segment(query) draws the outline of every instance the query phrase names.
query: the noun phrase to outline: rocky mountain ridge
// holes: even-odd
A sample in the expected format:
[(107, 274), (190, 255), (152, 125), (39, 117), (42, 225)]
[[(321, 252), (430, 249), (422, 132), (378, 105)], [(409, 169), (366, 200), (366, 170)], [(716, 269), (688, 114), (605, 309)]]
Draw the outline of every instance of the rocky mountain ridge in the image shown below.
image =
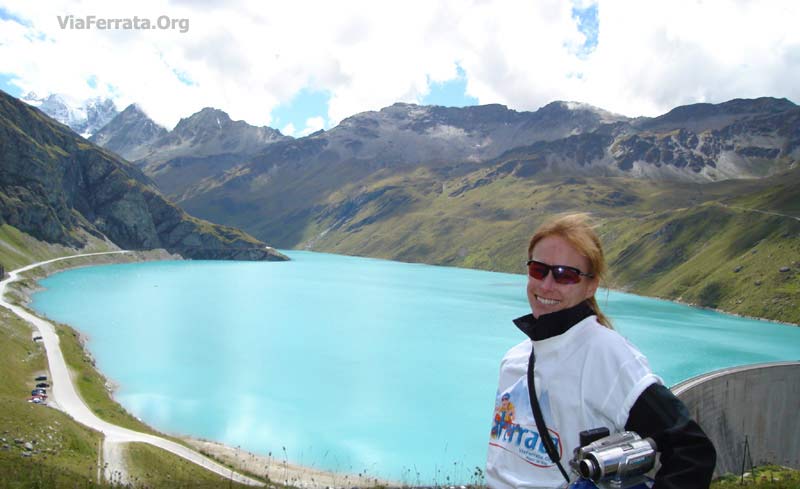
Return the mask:
[(90, 140), (133, 162), (151, 176), (158, 179), (159, 188), (168, 194), (172, 194), (186, 186), (190, 186), (209, 174), (222, 172), (254, 155), (272, 143), (293, 139), (272, 128), (252, 126), (243, 121), (233, 121), (224, 111), (207, 107), (188, 117), (182, 118), (173, 130), (169, 131), (159, 126), (135, 106), (130, 106)]
[(0, 91), (0, 205), (0, 223), (6, 223), (41, 240), (77, 247), (82, 245), (79, 229), (99, 237), (105, 237), (122, 248), (137, 249), (162, 248), (189, 258), (263, 260), (281, 260), (286, 258), (250, 236), (235, 229), (210, 223), (190, 216), (162, 196), (150, 179), (139, 170), (112, 153), (95, 146), (37, 110)]
[[(746, 104), (742, 101), (734, 101), (742, 111), (730, 113), (714, 105), (710, 109), (702, 106), (693, 117), (693, 106), (677, 109), (661, 117), (648, 120), (639, 119), (632, 124), (618, 124), (548, 144), (536, 144), (511, 150), (495, 160), (529, 176), (538, 173), (554, 175), (612, 175), (675, 181), (710, 182), (741, 178), (760, 178), (792, 168), (800, 158), (800, 108), (786, 100), (758, 99)], [(766, 110), (753, 110), (762, 107)]]
[(131, 104), (99, 130), (89, 138), (90, 141), (119, 155), (129, 161), (134, 161), (146, 156), (150, 145), (167, 134), (167, 130), (150, 119), (138, 105)]
[(149, 154), (142, 158), (145, 168), (157, 169), (158, 164), (179, 157), (202, 157), (226, 153), (239, 154), (252, 154), (277, 141), (288, 139), (274, 128), (252, 126), (243, 121), (234, 121), (223, 111), (207, 107), (189, 117), (181, 119), (174, 129), (151, 144)]
[[(280, 246), (295, 247), (299, 235), (290, 237), (283, 234), (288, 230), (306, 227), (320, 209), (345, 195), (357, 203), (363, 187), (376, 178), (400, 174), (413, 186), (412, 172), (436, 172), (450, 195), (454, 196), (506, 177), (527, 179), (611, 176), (659, 181), (704, 183), (739, 178), (761, 178), (794, 168), (800, 160), (800, 108), (787, 100), (765, 99), (737, 100), (715, 106), (688, 106), (654, 119), (629, 119), (579, 104), (556, 102), (533, 113), (520, 113), (495, 104), (461, 109), (397, 104), (375, 112), (366, 112), (347, 119), (333, 129), (303, 138), (274, 142), (255, 155), (231, 160), (220, 166), (207, 165), (204, 173), (187, 175), (180, 166), (168, 165), (152, 177), (185, 209), (211, 220), (241, 227), (264, 240), (277, 240)], [(673, 127), (691, 115), (692, 129)]]
[(308, 137), (324, 141), (326, 155), (336, 154), (343, 161), (350, 159), (372, 160), (376, 166), (447, 164), (462, 161), (480, 162), (493, 158), (512, 148), (540, 141), (550, 141), (596, 130), (603, 125), (628, 119), (588, 105), (571, 102), (553, 102), (535, 112), (519, 112), (498, 104), (458, 108), (398, 103), (375, 112), (364, 112), (345, 119), (330, 131)]
[[(180, 202), (229, 184), (232, 178), (256, 179), (260, 183), (283, 168), (302, 166), (330, 174), (361, 174), (407, 166), (418, 167), (457, 166), (466, 171), (479, 167), (492, 167), (499, 161), (519, 175), (531, 176), (538, 173), (631, 176), (642, 178), (706, 182), (737, 178), (758, 178), (785, 170), (798, 158), (799, 136), (793, 132), (799, 108), (789, 100), (766, 98), (748, 100), (740, 99), (720, 104), (696, 104), (677, 108), (659, 117), (629, 119), (583, 103), (555, 101), (534, 112), (518, 112), (499, 105), (452, 108), (398, 103), (377, 111), (364, 112), (345, 119), (336, 127), (298, 139), (273, 137), (259, 144), (259, 138), (248, 139), (252, 144), (219, 144), (220, 133), (209, 129), (229, 120), (224, 112), (207, 109), (182, 121), (169, 137), (148, 148), (149, 154), (138, 162), (165, 192)], [(345, 182), (334, 177), (330, 190)]]

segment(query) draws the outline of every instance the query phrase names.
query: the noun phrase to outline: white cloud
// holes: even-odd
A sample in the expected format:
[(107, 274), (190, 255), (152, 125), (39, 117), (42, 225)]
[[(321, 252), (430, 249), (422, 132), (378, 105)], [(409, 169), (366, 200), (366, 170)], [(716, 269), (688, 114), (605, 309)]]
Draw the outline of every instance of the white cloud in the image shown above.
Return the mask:
[(296, 130), (294, 124), (290, 123), (288, 123), (280, 130), (283, 135), (295, 137), (295, 134)]
[(323, 117), (319, 116), (313, 117), (307, 119), (306, 123), (306, 127), (299, 133), (299, 136), (306, 136), (321, 129), (325, 128), (325, 121)]
[[(398, 101), (417, 102), (429, 91), (428, 81), (443, 82), (457, 77), (456, 64), (464, 68), (468, 93), (483, 103), (503, 103), (517, 110), (533, 110), (555, 99), (582, 101), (628, 115), (655, 115), (680, 104), (767, 95), (800, 99), (800, 33), (793, 24), (800, 14), (796, 1), (711, 0), (700, 2), (618, 0), (597, 2), (600, 22), (597, 48), (587, 56), (577, 57), (584, 38), (572, 16), (572, 3), (561, 0), (505, 0), (376, 2), (361, 0), (268, 3), (246, 0), (222, 4), (157, 0), (129, 3), (94, 0), (37, 2), (5, 0), (4, 10), (31, 23), (30, 29), (8, 20), (0, 22), (0, 70), (12, 73), (23, 91), (66, 93), (76, 98), (112, 94), (120, 107), (137, 101), (156, 121), (168, 127), (202, 107), (213, 106), (256, 125), (270, 124), (270, 111), (305, 87), (332, 93), (327, 119), (331, 124), (360, 111), (375, 110)], [(189, 32), (153, 30), (145, 31), (61, 30), (56, 16), (68, 16), (189, 18)], [(99, 82), (95, 90), (86, 83), (92, 75)], [(580, 0), (576, 5), (588, 6), (593, 0)]]
[(586, 64), (585, 101), (630, 115), (658, 113), (677, 105), (699, 102), (719, 102), (738, 97), (776, 96), (799, 100), (800, 90), (788, 80), (797, 79), (800, 62), (786, 62), (786, 57), (800, 52), (800, 39), (790, 23), (800, 12), (796, 4), (784, 2), (712, 2), (674, 3), (612, 2), (600, 4), (600, 31), (597, 48)]

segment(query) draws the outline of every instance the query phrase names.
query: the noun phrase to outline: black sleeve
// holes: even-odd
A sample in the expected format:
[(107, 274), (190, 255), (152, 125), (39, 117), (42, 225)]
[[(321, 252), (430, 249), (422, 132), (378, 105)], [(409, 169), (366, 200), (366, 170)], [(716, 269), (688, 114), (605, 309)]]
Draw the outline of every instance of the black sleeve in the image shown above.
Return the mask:
[(644, 391), (631, 408), (625, 429), (653, 439), (660, 454), (661, 467), (656, 474), (654, 489), (707, 489), (710, 485), (716, 461), (716, 452), (714, 446), (696, 422), (690, 418), (687, 408), (668, 388), (658, 384), (653, 384)]

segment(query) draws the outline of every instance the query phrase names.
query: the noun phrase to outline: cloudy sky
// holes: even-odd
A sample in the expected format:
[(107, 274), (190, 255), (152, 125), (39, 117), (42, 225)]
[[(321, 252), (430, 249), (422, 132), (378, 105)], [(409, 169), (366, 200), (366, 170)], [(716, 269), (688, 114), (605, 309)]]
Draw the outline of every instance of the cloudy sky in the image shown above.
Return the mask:
[[(578, 0), (421, 0), (387, 1), (313, 0), (281, 1), (145, 0), (134, 2), (0, 0), (0, 88), (14, 95), (60, 93), (79, 101), (93, 96), (112, 97), (120, 109), (135, 101), (155, 120), (170, 129), (181, 119), (209, 105), (254, 125), (269, 125), (295, 137), (332, 126), (352, 114), (403, 102), (457, 106), (499, 103), (516, 110), (534, 110), (554, 100), (582, 101), (627, 116), (658, 115), (678, 105), (763, 96), (785, 97), (800, 104), (800, 3), (795, 0), (748, 1)], [(94, 17), (90, 28), (79, 28), (89, 15)], [(150, 29), (124, 28), (141, 27), (150, 20)]]

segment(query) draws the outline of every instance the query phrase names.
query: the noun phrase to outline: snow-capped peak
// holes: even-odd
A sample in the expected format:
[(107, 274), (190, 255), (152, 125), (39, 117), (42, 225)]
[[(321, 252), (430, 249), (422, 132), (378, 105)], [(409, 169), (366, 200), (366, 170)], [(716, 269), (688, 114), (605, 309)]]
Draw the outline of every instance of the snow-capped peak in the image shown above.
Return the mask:
[(45, 97), (39, 97), (35, 92), (28, 92), (21, 100), (40, 109), (44, 113), (69, 127), (74, 131), (87, 138), (104, 126), (119, 113), (112, 99), (91, 98), (77, 103), (70, 100), (65, 96), (60, 94), (51, 94)]

